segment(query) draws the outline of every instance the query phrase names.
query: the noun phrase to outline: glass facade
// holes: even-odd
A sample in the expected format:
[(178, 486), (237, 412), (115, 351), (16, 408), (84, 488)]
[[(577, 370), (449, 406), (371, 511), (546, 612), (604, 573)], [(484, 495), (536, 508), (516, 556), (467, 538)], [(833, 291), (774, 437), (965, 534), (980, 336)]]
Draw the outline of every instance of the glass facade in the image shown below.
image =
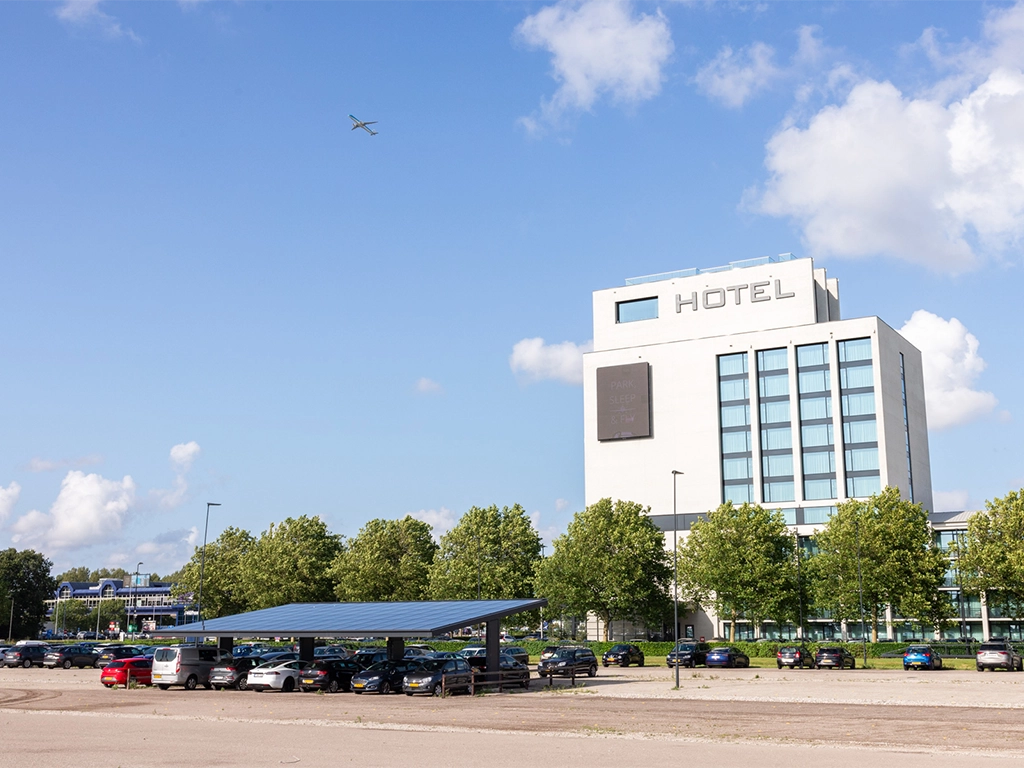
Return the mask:
[(847, 497), (868, 497), (881, 491), (874, 382), (874, 366), (872, 358), (872, 342), (870, 338), (864, 338), (838, 342), (844, 455)]
[(900, 373), (904, 430), (908, 480), (909, 499), (912, 503), (914, 499), (913, 473), (909, 429), (909, 421), (907, 399), (904, 355), (900, 352)]
[(718, 357), (719, 398), (723, 500), (740, 504), (754, 501), (753, 461), (751, 431), (748, 355), (744, 352)]
[[(832, 413), (832, 399), (829, 348), (827, 342), (796, 347), (798, 392), (800, 407), (800, 421), (802, 452), (803, 488), (805, 500), (830, 500), (838, 498), (835, 453), (835, 440)], [(805, 509), (805, 515), (813, 511)]]
[(762, 490), (764, 504), (795, 501), (788, 359), (788, 350), (784, 348), (757, 351)]

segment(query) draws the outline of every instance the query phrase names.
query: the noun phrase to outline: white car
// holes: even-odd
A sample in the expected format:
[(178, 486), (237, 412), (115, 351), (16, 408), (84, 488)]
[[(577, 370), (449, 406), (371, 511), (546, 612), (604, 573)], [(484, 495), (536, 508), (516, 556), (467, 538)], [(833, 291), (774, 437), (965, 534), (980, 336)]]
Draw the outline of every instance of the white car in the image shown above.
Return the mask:
[(255, 667), (248, 672), (247, 683), (247, 688), (259, 692), (270, 689), (286, 692), (294, 691), (298, 686), (298, 682), (301, 672), (310, 663), (297, 660), (279, 662), (271, 662)]

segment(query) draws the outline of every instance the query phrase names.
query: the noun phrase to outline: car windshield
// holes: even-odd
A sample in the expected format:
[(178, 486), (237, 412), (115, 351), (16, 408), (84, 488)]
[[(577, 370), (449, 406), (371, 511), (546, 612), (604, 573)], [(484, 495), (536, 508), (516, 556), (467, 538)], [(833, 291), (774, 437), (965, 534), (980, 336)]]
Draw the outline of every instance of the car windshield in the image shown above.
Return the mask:
[(175, 660), (177, 656), (177, 652), (175, 649), (167, 648), (160, 648), (155, 651), (154, 659), (155, 661), (166, 662)]
[(1005, 651), (1006, 649), (1004, 644), (1000, 642), (994, 643), (982, 643), (979, 648), (984, 651)]
[(695, 650), (695, 646), (692, 644), (678, 644), (675, 649), (676, 652), (692, 652)]
[(617, 644), (612, 647), (608, 652), (611, 653), (628, 651), (630, 646), (623, 644)]
[(446, 662), (445, 660), (439, 659), (431, 659), (420, 664), (414, 671), (432, 672), (436, 672), (441, 670)]
[(906, 652), (909, 653), (927, 653), (931, 651), (930, 647), (926, 646), (909, 646)]
[(841, 654), (842, 650), (841, 648), (837, 648), (831, 647), (833, 648), (821, 648), (818, 653), (829, 654)]
[(391, 667), (391, 663), (386, 661), (382, 661), (374, 664), (367, 668), (366, 672), (381, 672), (388, 671)]
[(126, 665), (124, 661), (112, 661), (108, 666), (108, 668), (120, 668)]
[(555, 654), (555, 658), (571, 659), (574, 655), (574, 650), (568, 650), (564, 649), (556, 652)]

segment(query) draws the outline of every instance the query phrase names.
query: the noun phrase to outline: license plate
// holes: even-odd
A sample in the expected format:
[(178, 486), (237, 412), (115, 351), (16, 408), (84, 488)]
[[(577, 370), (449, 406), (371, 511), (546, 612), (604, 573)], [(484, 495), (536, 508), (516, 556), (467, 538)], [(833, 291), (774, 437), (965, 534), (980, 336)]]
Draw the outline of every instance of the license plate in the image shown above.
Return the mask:
[(151, 676), (155, 679), (162, 679), (163, 675), (161, 674), (154, 674)]
[(100, 679), (103, 682), (117, 682), (117, 679), (112, 677), (104, 677)]
[(302, 681), (303, 684), (310, 685), (314, 684), (314, 680), (310, 678), (303, 678)]
[(421, 686), (420, 685), (420, 683), (412, 682), (408, 685), (413, 688)]
[(357, 682), (353, 684), (354, 689), (355, 688), (361, 688), (365, 687), (365, 684), (361, 682)]

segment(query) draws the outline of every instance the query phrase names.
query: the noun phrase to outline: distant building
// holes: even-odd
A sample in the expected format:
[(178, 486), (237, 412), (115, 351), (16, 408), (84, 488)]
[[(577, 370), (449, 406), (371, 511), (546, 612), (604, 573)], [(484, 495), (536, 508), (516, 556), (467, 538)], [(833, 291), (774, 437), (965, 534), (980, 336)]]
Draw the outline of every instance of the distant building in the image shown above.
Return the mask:
[[(137, 616), (142, 631), (160, 626), (184, 623), (187, 609), (192, 612), (190, 596), (176, 597), (171, 594), (173, 582), (151, 582), (147, 574), (141, 574), (136, 585), (124, 580), (107, 578), (94, 583), (65, 581), (59, 584), (52, 600), (47, 601), (47, 614), (51, 619), (59, 601), (72, 600), (82, 601), (89, 610), (93, 610), (101, 600), (117, 599), (123, 601), (131, 616), (134, 624)], [(51, 623), (47, 628), (54, 629)]]

